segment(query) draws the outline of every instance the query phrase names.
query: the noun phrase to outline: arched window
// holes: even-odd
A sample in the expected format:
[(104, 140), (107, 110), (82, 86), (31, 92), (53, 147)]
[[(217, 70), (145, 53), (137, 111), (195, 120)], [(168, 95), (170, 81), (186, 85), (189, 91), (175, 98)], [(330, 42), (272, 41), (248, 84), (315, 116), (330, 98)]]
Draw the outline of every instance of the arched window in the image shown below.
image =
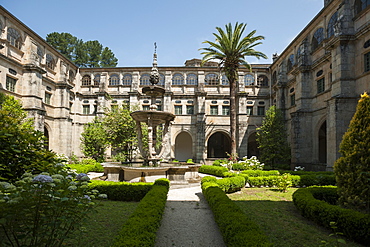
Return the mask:
[(172, 85), (183, 85), (184, 83), (184, 78), (182, 74), (178, 73), (177, 73), (173, 75), (172, 80)]
[(205, 78), (205, 85), (219, 85), (219, 79), (217, 74), (211, 73), (209, 74), (207, 74)]
[(294, 64), (294, 54), (291, 54), (288, 59), (287, 64), (287, 70), (289, 71), (293, 68)]
[(132, 83), (132, 75), (130, 74), (124, 74), (123, 77), (123, 85), (130, 86)]
[(142, 76), (141, 74), (140, 81), (140, 85), (148, 85), (152, 84), (150, 82), (150, 75), (148, 74), (143, 74)]
[(84, 75), (82, 78), (82, 86), (86, 86), (91, 85), (91, 79), (90, 75)]
[(229, 81), (226, 75), (222, 75), (222, 85), (229, 85)]
[(245, 85), (247, 86), (254, 85), (254, 75), (250, 74), (248, 74), (244, 76)]
[(197, 85), (198, 83), (198, 78), (196, 74), (188, 74), (186, 78), (186, 84), (189, 85)]
[(334, 26), (337, 20), (338, 14), (336, 11), (331, 17), (328, 24), (327, 31), (327, 38), (329, 38), (334, 35)]
[(259, 75), (257, 79), (257, 85), (260, 86), (268, 86), (268, 77), (265, 75)]
[(19, 49), (21, 49), (22, 40), (21, 42), (21, 36), (17, 30), (12, 28), (8, 28), (7, 35), (7, 39), (11, 45)]
[(100, 74), (95, 74), (94, 77), (94, 85), (97, 86), (100, 84), (101, 76)]
[(358, 14), (368, 6), (370, 5), (370, 0), (355, 0), (354, 7), (355, 11), (355, 15), (357, 15)]
[(312, 39), (312, 43), (311, 45), (312, 51), (316, 50), (322, 42), (324, 38), (324, 32), (323, 34), (324, 30), (323, 28), (320, 28), (316, 30), (314, 34)]
[(165, 77), (162, 73), (161, 75), (160, 73), (159, 78), (158, 86), (164, 86), (165, 84)]
[(54, 57), (50, 54), (46, 54), (46, 66), (51, 69), (54, 70), (55, 66), (55, 62)]
[(116, 74), (112, 74), (111, 76), (110, 74), (109, 85), (119, 85), (119, 76)]

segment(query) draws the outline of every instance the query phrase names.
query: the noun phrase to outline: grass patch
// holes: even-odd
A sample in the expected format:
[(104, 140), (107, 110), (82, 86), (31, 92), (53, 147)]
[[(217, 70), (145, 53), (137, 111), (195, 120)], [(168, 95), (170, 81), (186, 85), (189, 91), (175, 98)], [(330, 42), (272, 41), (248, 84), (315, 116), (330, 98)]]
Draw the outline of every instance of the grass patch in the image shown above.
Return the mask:
[(108, 201), (98, 201), (99, 205), (94, 212), (92, 212), (84, 225), (83, 231), (76, 231), (71, 234), (69, 239), (64, 242), (63, 246), (72, 246), (107, 247), (112, 245), (114, 240), (118, 234), (122, 227), (128, 218), (134, 211), (139, 203), (140, 202), (132, 202), (112, 201), (106, 200)]
[[(232, 194), (228, 194), (229, 198), (233, 200), (251, 219), (258, 223), (263, 230), (269, 237), (271, 242), (277, 247), (304, 246), (308, 247), (313, 246), (318, 247), (323, 240), (331, 244), (326, 246), (337, 246), (336, 243), (335, 237), (328, 237), (332, 232), (308, 220), (301, 216), (292, 201), (292, 194), (295, 192), (296, 188), (290, 188), (287, 193), (282, 193), (270, 188), (244, 188), (240, 191)], [(346, 239), (347, 245), (345, 246), (362, 246), (358, 244)]]

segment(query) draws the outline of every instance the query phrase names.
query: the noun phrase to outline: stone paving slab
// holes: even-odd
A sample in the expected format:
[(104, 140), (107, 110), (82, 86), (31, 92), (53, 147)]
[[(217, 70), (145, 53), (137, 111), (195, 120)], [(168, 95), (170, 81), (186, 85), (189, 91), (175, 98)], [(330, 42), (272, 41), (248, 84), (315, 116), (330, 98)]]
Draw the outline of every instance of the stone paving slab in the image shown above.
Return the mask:
[(170, 246), (183, 247), (224, 247), (225, 245), (217, 225), (214, 220), (213, 214), (201, 191), (200, 183), (186, 186), (171, 185), (168, 195), (166, 206), (161, 224), (161, 226), (157, 232), (156, 247), (166, 247)]

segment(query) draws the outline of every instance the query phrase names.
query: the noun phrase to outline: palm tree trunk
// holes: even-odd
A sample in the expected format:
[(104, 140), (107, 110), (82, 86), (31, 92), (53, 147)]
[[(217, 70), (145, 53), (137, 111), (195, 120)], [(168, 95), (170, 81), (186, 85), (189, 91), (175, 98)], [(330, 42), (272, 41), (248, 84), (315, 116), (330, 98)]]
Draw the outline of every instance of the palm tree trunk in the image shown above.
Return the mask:
[(230, 81), (229, 79), (230, 97), (230, 125), (231, 145), (231, 155), (235, 155), (237, 154), (236, 135), (236, 127), (237, 129), (236, 120), (236, 80), (231, 79)]

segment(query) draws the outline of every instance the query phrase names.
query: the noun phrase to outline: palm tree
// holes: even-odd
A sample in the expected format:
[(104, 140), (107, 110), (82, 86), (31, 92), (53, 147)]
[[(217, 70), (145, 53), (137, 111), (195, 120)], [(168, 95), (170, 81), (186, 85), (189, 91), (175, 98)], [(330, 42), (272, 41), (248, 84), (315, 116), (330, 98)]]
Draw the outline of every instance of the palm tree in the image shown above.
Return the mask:
[(238, 70), (241, 65), (251, 70), (251, 66), (245, 59), (246, 56), (252, 56), (258, 58), (263, 58), (267, 59), (267, 57), (264, 53), (254, 50), (254, 47), (263, 43), (258, 41), (263, 40), (264, 36), (254, 36), (257, 30), (254, 30), (244, 37), (242, 37), (246, 26), (244, 23), (236, 23), (234, 29), (231, 24), (231, 23), (225, 25), (225, 32), (221, 27), (216, 27), (218, 33), (213, 33), (216, 39), (215, 42), (209, 41), (203, 41), (211, 47), (205, 48), (201, 48), (203, 57), (202, 60), (202, 65), (208, 61), (213, 60), (219, 61), (219, 67), (225, 74), (229, 80), (230, 94), (230, 124), (231, 146), (231, 155), (237, 155), (236, 140), (236, 92), (238, 77)]

